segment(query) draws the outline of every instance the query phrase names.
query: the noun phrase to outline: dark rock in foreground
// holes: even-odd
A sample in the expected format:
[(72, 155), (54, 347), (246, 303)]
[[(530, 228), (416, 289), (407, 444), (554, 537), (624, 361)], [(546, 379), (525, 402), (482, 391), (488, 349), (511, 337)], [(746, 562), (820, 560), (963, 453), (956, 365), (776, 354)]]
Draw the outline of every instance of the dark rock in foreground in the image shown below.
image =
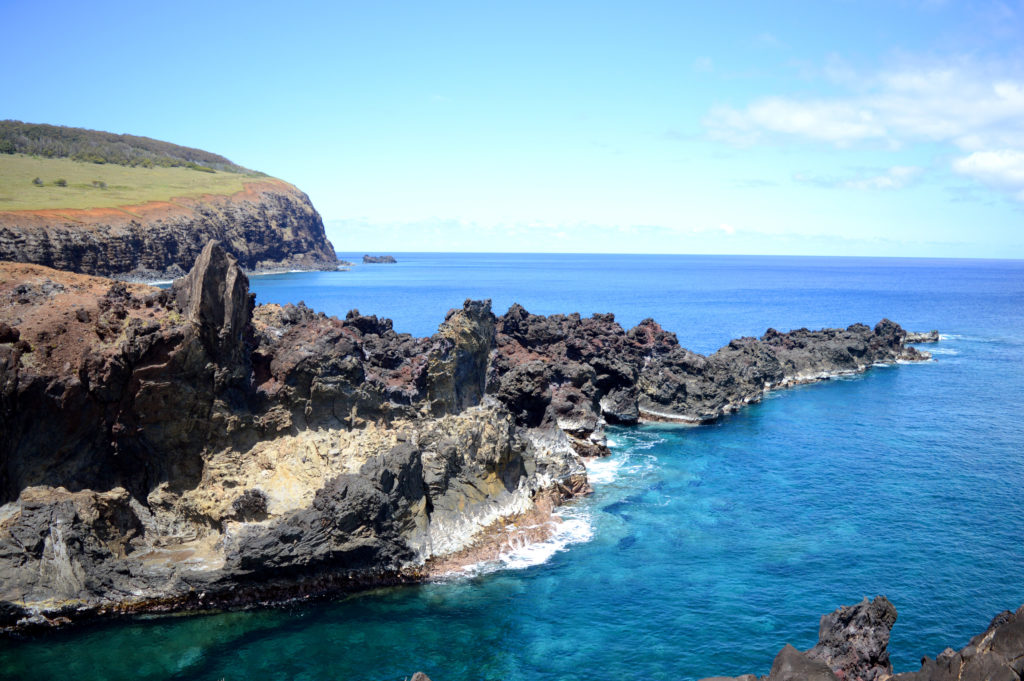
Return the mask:
[(819, 331), (801, 330), (740, 339), (707, 357), (686, 350), (651, 319), (626, 332), (611, 315), (539, 317), (515, 304), (502, 318), (492, 314), (489, 301), (466, 301), (427, 339), (394, 332), (390, 321), (352, 311), (343, 321), (295, 305), (254, 307), (246, 278), (235, 259), (213, 242), (201, 252), (192, 271), (166, 291), (25, 265), (0, 263), (0, 627), (22, 627), (113, 613), (250, 605), (380, 584), (421, 580), (437, 572), (498, 555), (511, 519), (529, 516), (535, 539), (555, 526), (550, 506), (589, 489), (581, 456), (603, 453), (603, 424), (658, 420), (705, 423), (760, 399), (766, 390), (926, 356), (905, 345), (905, 332), (891, 321)]
[(1020, 681), (1024, 676), (1024, 604), (1016, 612), (1004, 611), (994, 618), (985, 632), (972, 638), (968, 645), (958, 651), (948, 648), (933, 659), (924, 656), (920, 671), (899, 674), (893, 677), (894, 681)]
[(892, 673), (887, 647), (891, 630), (897, 618), (897, 609), (883, 596), (878, 596), (870, 603), (866, 600), (855, 606), (844, 606), (832, 613), (822, 617), (819, 629), (819, 641), (814, 647), (806, 652), (808, 658), (824, 663), (840, 677), (849, 681), (875, 681)]
[[(1024, 676), (1024, 605), (1014, 613), (1007, 610), (995, 617), (985, 632), (973, 638), (968, 645), (958, 652), (948, 648), (933, 660), (924, 656), (921, 671), (893, 675), (887, 649), (890, 632), (897, 615), (895, 608), (883, 595), (870, 602), (866, 599), (856, 606), (845, 606), (830, 614), (822, 617), (818, 644), (804, 653), (787, 644), (777, 655), (768, 675), (760, 677), (760, 681), (869, 681), (891, 679), (895, 681), (1020, 681)], [(737, 677), (712, 677), (702, 681), (758, 681), (756, 676), (748, 674)]]

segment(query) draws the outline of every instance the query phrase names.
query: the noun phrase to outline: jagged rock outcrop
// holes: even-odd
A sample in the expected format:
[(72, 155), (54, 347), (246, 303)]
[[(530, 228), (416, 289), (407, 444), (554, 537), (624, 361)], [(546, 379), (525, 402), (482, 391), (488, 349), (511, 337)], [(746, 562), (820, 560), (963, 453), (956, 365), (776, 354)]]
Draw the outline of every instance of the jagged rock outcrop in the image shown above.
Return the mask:
[(897, 618), (896, 608), (883, 596), (879, 596), (870, 602), (865, 598), (859, 605), (845, 606), (821, 618), (818, 643), (805, 653), (808, 658), (825, 664), (838, 676), (846, 681), (875, 681), (891, 674), (892, 668), (887, 649), (891, 630)]
[(816, 332), (801, 331), (736, 341), (709, 358), (688, 352), (650, 319), (626, 333), (610, 315), (537, 317), (516, 306), (499, 319), (486, 301), (466, 301), (427, 339), (394, 332), (390, 321), (352, 311), (342, 320), (296, 305), (255, 307), (238, 260), (213, 241), (200, 253), (192, 271), (166, 291), (17, 263), (0, 265), (0, 627), (15, 627), (108, 613), (246, 604), (372, 584), (421, 579), (486, 546), (499, 553), (506, 520), (528, 516), (535, 536), (559, 521), (550, 506), (589, 489), (580, 454), (600, 454), (605, 422), (632, 423), (651, 415), (704, 421), (758, 398), (765, 389), (919, 355), (903, 346), (904, 331), (891, 322)]
[(390, 255), (372, 256), (367, 254), (363, 256), (362, 261), (365, 264), (393, 264), (398, 262), (394, 257)]
[(707, 357), (682, 348), (674, 334), (663, 330), (654, 320), (647, 319), (626, 333), (610, 313), (581, 318), (578, 314), (545, 317), (531, 314), (516, 304), (497, 323), (497, 350), (491, 364), (488, 388), (526, 426), (557, 425), (571, 437), (574, 445), (583, 454), (600, 453), (602, 448), (601, 425), (605, 423), (633, 424), (641, 420), (707, 423), (760, 399), (766, 391), (862, 371), (874, 364), (924, 360), (929, 356), (905, 345), (905, 330), (885, 319), (873, 328), (857, 323), (845, 329), (798, 330), (783, 334), (770, 328), (761, 338), (740, 338)]
[[(760, 681), (877, 681), (889, 677), (892, 671), (887, 648), (891, 630), (897, 618), (896, 608), (883, 596), (878, 596), (871, 602), (866, 598), (855, 606), (843, 606), (831, 613), (821, 617), (818, 642), (813, 648), (802, 652), (788, 644), (778, 653), (767, 676), (760, 677)], [(701, 681), (757, 681), (757, 677), (751, 673), (736, 677), (713, 677)]]
[(487, 361), (494, 341), (494, 317), (486, 303), (472, 303), (450, 314), (435, 337), (420, 340), (394, 333), (389, 322), (353, 312), (343, 321), (294, 306), (253, 308), (246, 280), (233, 257), (213, 242), (200, 255), (192, 272), (168, 292), (25, 265), (6, 265), (0, 295), (5, 340), (0, 349), (0, 625), (10, 626), (100, 613), (253, 602), (363, 584), (422, 578), (429, 560), (464, 550), (492, 525), (534, 509), (537, 499), (571, 495), (586, 489), (584, 467), (565, 442), (531, 436), (503, 408), (484, 397)]
[(247, 183), (244, 191), (228, 196), (183, 197), (169, 201), (111, 209), (20, 211), (0, 211), (0, 260), (29, 263), (81, 273), (151, 279), (180, 276), (190, 269), (208, 241), (218, 239), (246, 270), (285, 269), (335, 269), (338, 263), (332, 246), (326, 237), (323, 222), (306, 195), (290, 184), (267, 177)]
[[(894, 681), (1020, 681), (1024, 676), (1024, 605), (1015, 612), (1005, 611), (994, 618), (985, 632), (971, 639), (970, 643), (958, 652), (948, 648), (935, 659), (923, 657), (921, 671), (893, 675), (887, 649), (891, 629), (897, 617), (896, 609), (883, 595), (870, 602), (865, 598), (859, 605), (842, 607), (821, 619), (818, 644), (804, 653), (787, 644), (776, 657), (768, 675), (760, 677), (760, 681), (861, 681), (890, 679)], [(701, 681), (759, 681), (755, 675), (747, 674), (737, 677), (712, 677)]]

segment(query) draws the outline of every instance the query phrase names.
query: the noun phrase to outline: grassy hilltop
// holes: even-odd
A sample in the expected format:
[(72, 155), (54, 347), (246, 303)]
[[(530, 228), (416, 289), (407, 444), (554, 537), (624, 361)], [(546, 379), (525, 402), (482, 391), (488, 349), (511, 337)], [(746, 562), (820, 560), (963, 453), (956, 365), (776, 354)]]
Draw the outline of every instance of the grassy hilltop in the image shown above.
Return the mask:
[(148, 138), (57, 126), (29, 124), (13, 121), (0, 121), (0, 211), (106, 208), (169, 200), (176, 197), (234, 193), (242, 190), (245, 181), (267, 176), (239, 166), (219, 155)]

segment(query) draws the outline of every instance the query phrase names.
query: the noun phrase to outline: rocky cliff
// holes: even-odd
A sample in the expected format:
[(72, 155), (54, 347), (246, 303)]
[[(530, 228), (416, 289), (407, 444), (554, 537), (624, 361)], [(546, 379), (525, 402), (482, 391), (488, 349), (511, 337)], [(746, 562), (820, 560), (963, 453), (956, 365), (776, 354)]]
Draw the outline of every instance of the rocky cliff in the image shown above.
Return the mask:
[(705, 422), (759, 399), (765, 390), (923, 355), (904, 345), (905, 332), (894, 323), (739, 339), (708, 358), (688, 351), (650, 319), (625, 332), (610, 315), (538, 317), (516, 306), (497, 318), (487, 302), (469, 301), (449, 314), (434, 336), (420, 339), (394, 332), (389, 321), (351, 311), (345, 319), (327, 317), (302, 306), (254, 305), (238, 261), (212, 242), (200, 254), (192, 271), (168, 291), (20, 264), (0, 264), (0, 627), (25, 627), (108, 613), (249, 604), (382, 583), (416, 580), (501, 551), (519, 516), (540, 529), (558, 522), (550, 507), (588, 489), (582, 455), (603, 452), (602, 425), (651, 419)]
[(149, 279), (179, 276), (189, 270), (207, 242), (217, 238), (246, 270), (285, 268), (333, 269), (338, 265), (332, 245), (327, 240), (322, 220), (306, 196), (290, 184), (267, 177), (247, 183), (244, 191), (228, 196), (209, 195), (107, 209), (0, 212), (0, 260), (31, 263), (68, 271), (107, 276), (125, 276)]

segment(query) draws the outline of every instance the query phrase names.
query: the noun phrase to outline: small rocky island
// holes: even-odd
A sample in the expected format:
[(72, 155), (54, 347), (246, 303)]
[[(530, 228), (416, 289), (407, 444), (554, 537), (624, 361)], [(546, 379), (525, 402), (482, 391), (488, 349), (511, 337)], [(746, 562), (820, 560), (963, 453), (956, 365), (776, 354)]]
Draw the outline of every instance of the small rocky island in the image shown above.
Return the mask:
[(823, 330), (767, 331), (761, 338), (740, 338), (707, 357), (690, 351), (650, 318), (625, 331), (611, 314), (537, 316), (517, 305), (495, 317), (488, 301), (470, 301), (449, 313), (436, 334), (424, 339), (394, 332), (390, 321), (352, 311), (342, 320), (295, 305), (255, 305), (239, 262), (215, 242), (209, 242), (188, 274), (166, 290), (18, 263), (0, 263), (0, 627), (10, 631), (116, 614), (252, 605), (391, 583), (418, 581), (496, 555), (516, 525), (553, 528), (552, 506), (589, 491), (583, 458), (607, 453), (603, 425), (659, 421), (708, 423), (762, 398), (767, 391), (902, 361), (921, 361), (929, 356), (906, 345), (906, 332), (893, 321)]
[(397, 263), (397, 260), (391, 255), (372, 256), (365, 253), (361, 261), (365, 264), (392, 264)]

